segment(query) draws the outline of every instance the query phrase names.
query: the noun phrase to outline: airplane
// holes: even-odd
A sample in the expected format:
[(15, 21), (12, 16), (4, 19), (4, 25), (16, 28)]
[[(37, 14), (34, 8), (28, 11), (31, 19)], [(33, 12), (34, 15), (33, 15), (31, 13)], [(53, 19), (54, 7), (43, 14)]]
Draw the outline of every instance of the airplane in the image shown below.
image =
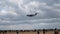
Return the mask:
[(37, 13), (33, 14), (27, 15), (28, 17), (32, 17), (37, 15)]

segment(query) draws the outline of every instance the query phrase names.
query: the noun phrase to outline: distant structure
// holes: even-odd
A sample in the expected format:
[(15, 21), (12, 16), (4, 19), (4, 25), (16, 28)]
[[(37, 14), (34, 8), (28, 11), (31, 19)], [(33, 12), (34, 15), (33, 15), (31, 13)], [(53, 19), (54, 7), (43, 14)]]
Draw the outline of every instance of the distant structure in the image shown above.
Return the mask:
[(27, 15), (28, 17), (32, 17), (37, 15), (37, 13), (33, 14)]
[(0, 34), (60, 34), (60, 29), (39, 29), (37, 30), (0, 30)]

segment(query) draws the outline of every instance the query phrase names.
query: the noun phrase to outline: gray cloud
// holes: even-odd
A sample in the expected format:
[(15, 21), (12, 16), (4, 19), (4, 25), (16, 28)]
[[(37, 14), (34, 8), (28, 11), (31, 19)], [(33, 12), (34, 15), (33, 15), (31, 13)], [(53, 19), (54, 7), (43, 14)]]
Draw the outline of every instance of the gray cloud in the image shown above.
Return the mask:
[[(60, 27), (59, 23), (60, 25), (59, 21), (60, 23), (60, 5), (59, 0), (55, 1), (57, 0), (0, 0), (0, 27), (1, 31), (3, 28), (4, 30), (7, 29), (9, 30), (10, 29), (37, 29), (41, 28), (39, 29), (46, 28), (60, 28), (59, 25)], [(25, 15), (30, 14), (32, 13), (32, 14), (36, 13), (37, 11), (38, 15), (33, 17), (28, 17)], [(43, 24), (43, 25), (42, 26), (42, 24)], [(19, 27), (18, 28), (18, 26), (19, 26)], [(25, 27), (26, 27), (27, 28), (25, 28)], [(4, 28), (5, 28), (5, 29), (4, 29)]]

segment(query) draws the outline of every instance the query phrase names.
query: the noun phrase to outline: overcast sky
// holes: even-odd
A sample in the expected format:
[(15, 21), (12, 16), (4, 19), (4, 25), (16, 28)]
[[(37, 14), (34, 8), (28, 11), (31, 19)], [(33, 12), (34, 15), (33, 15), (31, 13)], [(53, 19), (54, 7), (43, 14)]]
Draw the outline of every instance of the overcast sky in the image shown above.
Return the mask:
[[(0, 0), (0, 30), (20, 30), (31, 29), (29, 30), (34, 29), (41, 29), (46, 28), (44, 29), (49, 29), (54, 28), (52, 29), (57, 28), (59, 29), (60, 27), (60, 0)], [(35, 14), (33, 13), (38, 13), (36, 16), (32, 17), (28, 17), (25, 15), (30, 14)]]

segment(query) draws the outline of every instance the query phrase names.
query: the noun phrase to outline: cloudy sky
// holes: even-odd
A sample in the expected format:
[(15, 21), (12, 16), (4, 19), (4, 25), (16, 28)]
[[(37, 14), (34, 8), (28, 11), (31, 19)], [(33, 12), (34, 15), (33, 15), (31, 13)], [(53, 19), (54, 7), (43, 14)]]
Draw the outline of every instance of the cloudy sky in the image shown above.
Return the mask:
[[(0, 30), (21, 30), (30, 29), (28, 30), (35, 29), (41, 29), (46, 28), (44, 29), (49, 29), (54, 28), (52, 29), (57, 28), (59, 29), (60, 27), (60, 0), (0, 0)], [(28, 17), (25, 15), (30, 14), (35, 14), (33, 13), (37, 13), (39, 14), (33, 17)]]

